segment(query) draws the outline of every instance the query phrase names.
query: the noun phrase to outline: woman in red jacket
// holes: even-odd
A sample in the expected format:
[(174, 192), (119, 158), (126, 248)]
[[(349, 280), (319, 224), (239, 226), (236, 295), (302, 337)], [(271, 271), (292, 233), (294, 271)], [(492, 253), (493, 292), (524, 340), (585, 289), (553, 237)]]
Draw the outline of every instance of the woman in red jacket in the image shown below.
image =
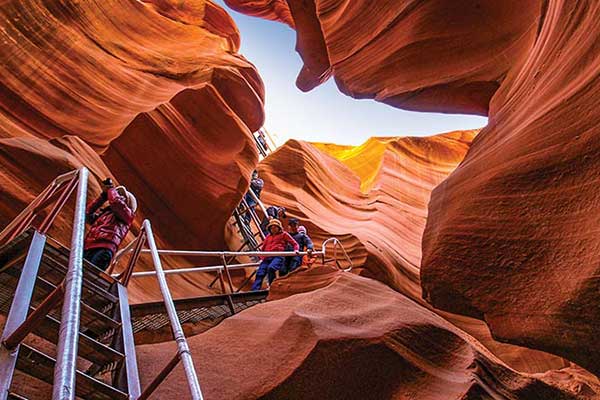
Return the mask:
[[(298, 252), (299, 246), (297, 242), (288, 233), (283, 230), (281, 222), (277, 219), (272, 219), (267, 226), (269, 233), (265, 238), (261, 248), (262, 251), (269, 252), (284, 252), (287, 244), (293, 247), (294, 251)], [(253, 292), (261, 289), (264, 278), (268, 275), (269, 286), (275, 278), (276, 273), (284, 264), (284, 257), (279, 256), (270, 257), (264, 258), (258, 268), (255, 281), (252, 287)]]
[[(91, 226), (86, 236), (84, 246), (84, 258), (102, 269), (106, 269), (109, 265), (119, 246), (127, 234), (134, 219), (137, 203), (135, 197), (122, 186), (114, 188), (111, 179), (106, 179), (103, 183), (103, 192), (96, 200), (88, 205), (86, 212), (86, 220)], [(101, 208), (108, 200), (108, 207)]]

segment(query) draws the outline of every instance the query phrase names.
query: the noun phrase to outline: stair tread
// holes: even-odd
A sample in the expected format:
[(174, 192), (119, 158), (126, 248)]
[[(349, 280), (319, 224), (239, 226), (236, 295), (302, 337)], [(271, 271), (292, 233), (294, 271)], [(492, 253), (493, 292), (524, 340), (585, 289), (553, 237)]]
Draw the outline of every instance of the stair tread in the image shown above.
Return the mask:
[(22, 396), (22, 395), (12, 392), (9, 392), (8, 395), (7, 399), (10, 400), (28, 400), (27, 398)]
[[(27, 374), (50, 384), (53, 384), (54, 366), (56, 361), (51, 357), (25, 344), (21, 344), (17, 361), (17, 369)], [(76, 376), (75, 392), (78, 397), (88, 400), (127, 400), (129, 395), (78, 370)]]
[[(84, 333), (80, 332), (79, 337), (78, 355), (96, 364), (103, 365), (112, 362), (122, 360), (125, 355), (93, 339)], [(57, 343), (60, 324), (58, 320), (47, 314), (42, 323), (37, 325), (33, 332), (37, 335), (53, 343)], [(31, 306), (29, 310), (35, 310)]]

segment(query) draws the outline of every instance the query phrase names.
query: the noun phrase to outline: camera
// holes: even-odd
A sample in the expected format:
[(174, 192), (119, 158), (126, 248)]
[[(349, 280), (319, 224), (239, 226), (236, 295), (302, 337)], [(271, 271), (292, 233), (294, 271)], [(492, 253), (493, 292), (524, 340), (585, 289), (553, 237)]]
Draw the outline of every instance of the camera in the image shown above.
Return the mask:
[(107, 187), (112, 187), (114, 186), (113, 183), (112, 179), (109, 177), (102, 181), (102, 184)]

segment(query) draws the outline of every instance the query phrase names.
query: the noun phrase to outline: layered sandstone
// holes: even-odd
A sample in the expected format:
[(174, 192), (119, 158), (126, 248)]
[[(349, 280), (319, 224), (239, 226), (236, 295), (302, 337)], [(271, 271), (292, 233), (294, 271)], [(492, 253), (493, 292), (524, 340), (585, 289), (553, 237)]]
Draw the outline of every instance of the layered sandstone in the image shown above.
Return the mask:
[(253, 1), (239, 0), (225, 0), (231, 7), (247, 14), (280, 21), (294, 27), (297, 33), (296, 48), (305, 63), (297, 79), (297, 87), (308, 91), (332, 76), (343, 93), (358, 98), (371, 98), (398, 107), (423, 111), (476, 113), (486, 115), (490, 99), (515, 61), (523, 57), (536, 38), (537, 24), (542, 1), (538, 0), (524, 2), (516, 0), (498, 2), (494, 0), (425, 1), (413, 0), (388, 1), (324, 0)]
[[(379, 282), (341, 272), (333, 282), (318, 290), (259, 305), (228, 319), (215, 328), (188, 340), (194, 357), (199, 379), (205, 398), (234, 399), (368, 399), (405, 398), (431, 400), (500, 398), (531, 399), (593, 399), (600, 393), (598, 383), (576, 370), (568, 369), (549, 374), (532, 375), (517, 373), (492, 355), (475, 340), (440, 317)], [(139, 361), (143, 385), (150, 382), (176, 350), (172, 343), (138, 347)], [(183, 369), (179, 365), (156, 391), (156, 398), (180, 398), (188, 394)]]
[(297, 30), (297, 48), (305, 63), (297, 81), (301, 89), (309, 89), (333, 75), (341, 91), (357, 98), (373, 98), (398, 107), (422, 111), (463, 112), (489, 115), (490, 125), (481, 132), (460, 167), (434, 193), (423, 245), (424, 255), (421, 272), (426, 297), (435, 307), (485, 319), (496, 338), (556, 353), (598, 372), (600, 353), (595, 337), (599, 324), (598, 241), (596, 233), (597, 173), (598, 100), (600, 96), (599, 3), (590, 0), (574, 2), (560, 0), (538, 1), (356, 1), (352, 0), (262, 1), (227, 0), (227, 4), (245, 13), (282, 21)]
[[(112, 176), (136, 195), (139, 201), (138, 223), (145, 215), (151, 218), (160, 243), (169, 248), (224, 248), (222, 233), (228, 217), (248, 184), (248, 177), (258, 158), (251, 132), (262, 126), (264, 89), (255, 67), (238, 53), (240, 41), (239, 33), (232, 19), (222, 8), (207, 0), (194, 0), (183, 3), (172, 0), (138, 1), (119, 0), (72, 2), (19, 1), (3, 1), (0, 12), (2, 73), (0, 80), (0, 138), (59, 140), (64, 137), (77, 137), (80, 148), (68, 153), (93, 170), (96, 180)], [(0, 219), (3, 223), (13, 218), (28, 201), (64, 167), (75, 165), (71, 160), (57, 160), (56, 149), (38, 140), (39, 145), (29, 151), (21, 148), (17, 160), (9, 155), (4, 160), (15, 175), (6, 178)], [(206, 293), (206, 278), (196, 277), (194, 281), (180, 280), (182, 293)], [(40, 171), (31, 167), (45, 161), (53, 167)], [(156, 290), (140, 294), (140, 299), (155, 298)], [(94, 151), (102, 155), (102, 160), (90, 155)], [(210, 260), (194, 260), (201, 264)], [(96, 181), (91, 188), (99, 189)]]
[(265, 182), (263, 199), (266, 203), (284, 206), (290, 211), (290, 215), (298, 217), (307, 225), (310, 234), (318, 243), (334, 235), (340, 238), (357, 266), (364, 266), (363, 274), (377, 279), (415, 298), (420, 297), (419, 266), (421, 255), (421, 239), (427, 216), (427, 206), (431, 190), (443, 180), (463, 158), (476, 131), (451, 132), (429, 138), (373, 138), (357, 147), (290, 141), (261, 163), (258, 169)]
[(496, 338), (559, 354), (600, 374), (600, 349), (596, 336), (600, 329), (600, 246), (598, 209), (600, 194), (598, 187), (600, 166), (600, 111), (597, 106), (600, 96), (600, 28), (597, 23), (600, 13), (600, 4), (592, 1), (575, 2), (549, 1), (538, 38), (522, 67), (509, 75), (491, 102), (489, 126), (481, 132), (461, 166), (433, 193), (430, 217), (424, 238), (423, 285), (427, 298), (437, 307), (485, 319)]
[[(343, 146), (290, 141), (258, 165), (265, 184), (262, 198), (269, 204), (285, 206), (291, 216), (297, 217), (308, 227), (309, 233), (318, 246), (327, 238), (334, 236), (340, 239), (353, 261), (355, 272), (381, 281), (425, 306), (420, 285), (421, 242), (427, 219), (427, 207), (432, 190), (452, 172), (463, 158), (477, 132), (467, 131), (448, 133), (426, 138), (373, 138), (360, 146)], [(478, 320), (449, 313), (440, 313), (449, 321), (474, 336), (499, 357), (513, 367), (523, 371), (538, 372), (567, 365), (564, 360), (539, 352), (499, 343), (492, 338), (485, 324)], [(275, 283), (276, 288), (292, 286), (282, 291), (306, 291), (316, 286), (313, 282), (302, 280), (286, 279)], [(330, 246), (328, 256), (333, 254)]]

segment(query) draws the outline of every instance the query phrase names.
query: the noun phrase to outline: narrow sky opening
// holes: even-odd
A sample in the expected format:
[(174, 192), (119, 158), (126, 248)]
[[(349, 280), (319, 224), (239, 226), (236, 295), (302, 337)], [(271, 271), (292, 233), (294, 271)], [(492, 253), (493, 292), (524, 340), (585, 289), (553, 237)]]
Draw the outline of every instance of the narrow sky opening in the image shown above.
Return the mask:
[(296, 77), (302, 66), (302, 60), (295, 50), (296, 36), (295, 31), (283, 24), (244, 15), (227, 8), (223, 0), (213, 0), (227, 10), (234, 19), (241, 33), (241, 54), (255, 64), (265, 84), (266, 92), (266, 101), (265, 105), (266, 117), (265, 127), (274, 136), (279, 145), (292, 138), (316, 142), (327, 142), (340, 144), (357, 145), (374, 136), (425, 136), (449, 131), (481, 128), (487, 124), (487, 118), (476, 116), (413, 112), (402, 110), (371, 100), (357, 100), (340, 93), (332, 79), (308, 93), (301, 92), (295, 85)]

